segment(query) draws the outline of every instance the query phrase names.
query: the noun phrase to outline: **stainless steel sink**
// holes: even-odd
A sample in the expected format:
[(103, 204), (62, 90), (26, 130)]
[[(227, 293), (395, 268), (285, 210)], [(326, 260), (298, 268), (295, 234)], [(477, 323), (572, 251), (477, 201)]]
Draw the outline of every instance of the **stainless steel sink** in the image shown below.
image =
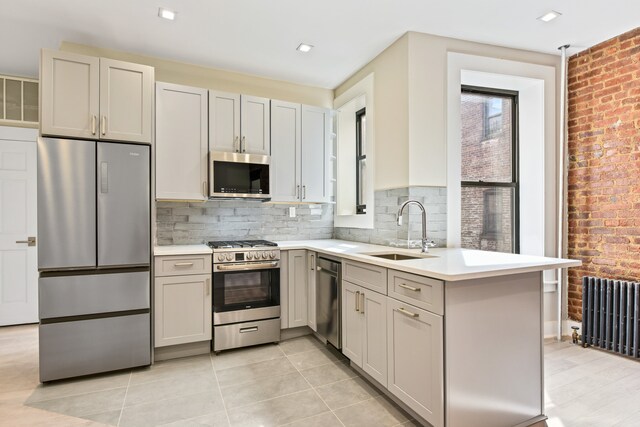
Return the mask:
[(412, 255), (401, 253), (390, 252), (388, 253), (364, 253), (362, 254), (378, 258), (381, 258), (394, 261), (409, 260), (425, 258), (431, 258), (435, 257), (431, 255), (421, 254)]

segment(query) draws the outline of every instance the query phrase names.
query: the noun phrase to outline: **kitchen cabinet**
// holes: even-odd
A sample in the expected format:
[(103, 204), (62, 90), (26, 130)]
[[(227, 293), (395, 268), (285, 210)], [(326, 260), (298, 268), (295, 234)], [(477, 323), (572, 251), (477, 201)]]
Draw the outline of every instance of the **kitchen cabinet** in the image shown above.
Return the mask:
[(386, 387), (387, 383), (387, 302), (386, 296), (343, 280), (342, 307), (342, 338), (343, 352), (349, 359), (382, 385)]
[(444, 374), (443, 353), (443, 322), (442, 317), (389, 297), (387, 303), (388, 372), (388, 390), (435, 427), (444, 426), (444, 399), (443, 378)]
[(185, 200), (204, 201), (208, 199), (207, 178), (208, 138), (208, 91), (204, 89), (158, 82), (156, 88), (156, 200)]
[(308, 319), (307, 324), (314, 332), (317, 332), (316, 313), (316, 300), (317, 296), (316, 291), (316, 276), (317, 256), (316, 252), (307, 251), (308, 278), (307, 281), (307, 315)]
[(164, 256), (155, 258), (156, 272), (154, 288), (154, 306), (155, 348), (211, 340), (212, 334), (211, 255), (189, 255), (187, 256)]
[(271, 105), (271, 130), (272, 200), (279, 202), (299, 202), (320, 203), (329, 202), (331, 193), (329, 157), (330, 153), (330, 109), (272, 100)]
[(209, 132), (210, 146), (213, 151), (234, 152), (250, 154), (270, 155), (270, 99), (264, 98), (223, 92), (209, 91)]
[(288, 324), (289, 328), (299, 327), (308, 325), (308, 280), (309, 274), (307, 270), (307, 250), (292, 250), (288, 251), (288, 316), (289, 320)]
[(65, 52), (42, 49), (41, 56), (40, 78), (41, 82), (41, 104), (42, 108), (40, 128), (42, 135), (148, 143), (152, 142), (154, 68), (148, 66), (103, 58), (92, 57)]

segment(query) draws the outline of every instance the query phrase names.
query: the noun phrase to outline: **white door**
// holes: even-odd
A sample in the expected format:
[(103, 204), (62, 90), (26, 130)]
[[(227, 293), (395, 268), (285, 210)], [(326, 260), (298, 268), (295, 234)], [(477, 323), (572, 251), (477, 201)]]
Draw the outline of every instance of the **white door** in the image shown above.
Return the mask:
[(342, 286), (342, 353), (346, 356), (357, 366), (362, 367), (363, 353), (364, 319), (361, 313), (362, 291), (364, 289), (349, 282), (343, 281)]
[(273, 202), (295, 202), (300, 200), (301, 185), (300, 181), (301, 167), (301, 105), (282, 101), (275, 101), (271, 100), (271, 194)]
[(307, 314), (308, 320), (307, 325), (315, 332), (317, 332), (316, 307), (316, 273), (317, 253), (315, 252), (308, 251), (307, 256), (308, 277), (307, 298)]
[(270, 101), (266, 98), (242, 95), (241, 98), (241, 152), (249, 154), (253, 154), (270, 155)]
[(384, 386), (387, 387), (387, 296), (371, 291), (362, 289), (363, 294), (361, 311), (364, 316), (364, 336), (363, 343), (362, 366), (363, 370)]
[(24, 242), (37, 236), (37, 180), (36, 145), (37, 131), (33, 129), (24, 129), (0, 127), (0, 326), (38, 322), (37, 255), (37, 247)]
[(240, 94), (209, 91), (209, 136), (210, 148), (213, 151), (230, 152), (240, 152)]
[(307, 268), (307, 251), (303, 249), (301, 250), (290, 250), (288, 254), (288, 277), (289, 305), (288, 309), (289, 323), (290, 328), (303, 326), (307, 326), (308, 322), (308, 315), (307, 311), (308, 307), (307, 286), (308, 275)]
[(327, 173), (328, 161), (328, 149), (330, 117), (330, 109), (302, 105), (302, 193), (301, 195), (302, 201), (315, 202), (328, 202), (328, 197)]

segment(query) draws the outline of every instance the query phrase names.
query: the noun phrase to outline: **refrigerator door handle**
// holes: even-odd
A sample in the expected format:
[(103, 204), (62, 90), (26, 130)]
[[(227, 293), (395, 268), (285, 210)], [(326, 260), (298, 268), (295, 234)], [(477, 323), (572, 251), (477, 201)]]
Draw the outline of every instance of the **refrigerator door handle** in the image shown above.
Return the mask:
[(108, 163), (106, 162), (101, 162), (101, 193), (108, 193)]

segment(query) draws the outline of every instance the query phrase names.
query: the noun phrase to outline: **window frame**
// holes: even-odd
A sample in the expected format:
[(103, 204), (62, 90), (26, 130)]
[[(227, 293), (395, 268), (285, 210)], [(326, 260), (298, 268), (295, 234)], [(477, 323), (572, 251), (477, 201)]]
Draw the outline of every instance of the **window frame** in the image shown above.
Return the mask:
[[(500, 89), (467, 85), (461, 85), (461, 94), (472, 94), (490, 96), (498, 96), (512, 99), (511, 112), (512, 121), (511, 132), (511, 155), (512, 177), (511, 182), (507, 182), (485, 181), (481, 180), (475, 181), (465, 181), (460, 178), (461, 187), (502, 188), (513, 188), (513, 219), (512, 223), (513, 253), (520, 254), (520, 207), (519, 174), (519, 107), (519, 91)], [(483, 229), (481, 235), (488, 236), (484, 232), (484, 214), (483, 216)], [(485, 120), (486, 118), (486, 106), (485, 108)], [(484, 202), (484, 193), (483, 195), (483, 204)]]
[[(363, 123), (362, 119), (364, 116), (366, 121), (366, 106), (355, 112), (356, 120), (356, 158), (355, 156), (356, 166), (356, 214), (359, 215), (366, 214), (366, 203), (362, 203), (361, 196), (361, 188), (364, 177), (362, 178), (360, 164), (367, 159), (366, 154), (362, 154), (362, 147), (363, 143), (362, 136), (362, 129)], [(366, 139), (366, 132), (365, 137)]]

